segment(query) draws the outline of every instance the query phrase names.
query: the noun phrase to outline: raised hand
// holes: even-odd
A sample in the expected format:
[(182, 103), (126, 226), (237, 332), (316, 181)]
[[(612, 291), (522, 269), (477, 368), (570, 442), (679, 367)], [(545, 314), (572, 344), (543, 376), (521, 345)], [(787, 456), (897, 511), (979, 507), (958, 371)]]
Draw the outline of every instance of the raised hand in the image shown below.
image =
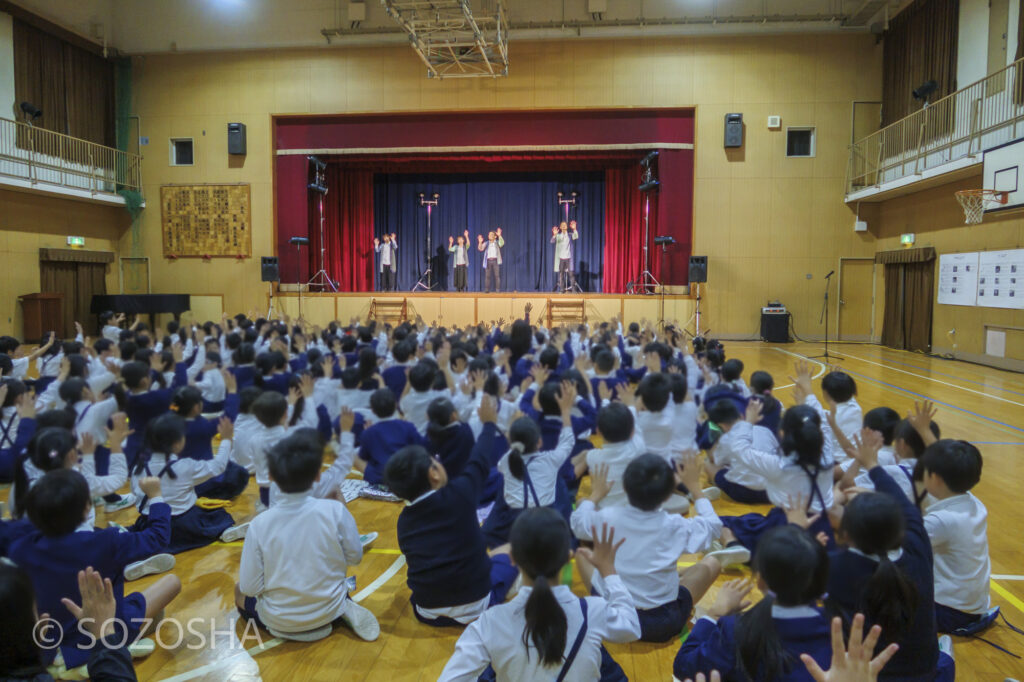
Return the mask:
[(747, 405), (745, 415), (745, 419), (748, 423), (755, 424), (761, 420), (763, 411), (763, 405), (760, 399), (750, 399)]
[(374, 242), (374, 246), (377, 247), (379, 246), (380, 242), (379, 238), (377, 238), (375, 237), (373, 241)]
[(107, 441), (117, 448), (132, 432), (129, 427), (126, 413), (122, 412), (116, 412), (110, 418), (112, 428), (106, 429)]
[(936, 441), (935, 435), (931, 430), (931, 424), (937, 411), (932, 402), (927, 399), (921, 403), (915, 401), (913, 410), (908, 413), (907, 418), (908, 421), (918, 433), (926, 446)]
[(854, 437), (855, 457), (858, 462), (866, 471), (878, 466), (878, 452), (884, 443), (883, 435), (878, 432), (868, 428), (863, 428), (858, 436)]
[(619, 401), (628, 407), (633, 407), (636, 403), (636, 387), (631, 384), (621, 384), (617, 389)]
[(353, 410), (347, 406), (342, 406), (339, 421), (339, 428), (342, 433), (351, 432), (355, 423), (355, 414)]
[(795, 376), (791, 375), (790, 380), (794, 382), (794, 395), (798, 404), (802, 404), (807, 397), (813, 394), (812, 377), (812, 373), (810, 364), (802, 360), (795, 363), (794, 368)]
[(598, 383), (598, 394), (602, 402), (606, 400), (611, 400), (613, 394), (611, 389), (608, 387), (607, 383), (602, 381)]
[(559, 230), (558, 226), (553, 226), (552, 229), (552, 235), (556, 237), (559, 231)]
[(538, 363), (531, 366), (530, 374), (534, 381), (537, 385), (543, 386), (551, 374), (550, 370)]
[(854, 618), (851, 627), (848, 647), (844, 646), (841, 620), (838, 616), (832, 620), (831, 633), (833, 655), (830, 668), (827, 672), (822, 670), (815, 660), (809, 654), (801, 654), (800, 658), (816, 682), (873, 682), (878, 679), (878, 674), (899, 649), (899, 644), (892, 643), (872, 659), (872, 656), (881, 633), (881, 627), (876, 625), (871, 628), (867, 637), (863, 637), (864, 615), (857, 613)]
[(489, 395), (483, 395), (481, 401), (480, 406), (477, 412), (481, 423), (496, 423), (497, 419), (497, 399)]
[(707, 611), (707, 615), (716, 619), (739, 612), (750, 606), (751, 602), (746, 598), (755, 586), (749, 578), (727, 581), (720, 589), (714, 603)]
[(788, 523), (797, 526), (806, 530), (821, 517), (821, 512), (810, 517), (807, 512), (807, 499), (802, 495), (795, 496), (787, 496), (787, 502), (784, 508)]
[(306, 398), (310, 398), (314, 395), (315, 387), (315, 382), (312, 376), (308, 374), (304, 374), (301, 379), (301, 389), (302, 395)]
[(626, 539), (622, 538), (616, 544), (614, 528), (609, 528), (607, 523), (603, 523), (600, 535), (595, 527), (591, 527), (591, 535), (594, 544), (592, 549), (581, 548), (576, 551), (593, 564), (596, 570), (604, 577), (615, 574), (615, 555)]
[(572, 381), (566, 380), (561, 382), (558, 403), (562, 413), (563, 419), (570, 414), (577, 397), (577, 393), (575, 385)]
[(496, 227), (495, 234), (499, 237), (503, 236), (502, 235), (502, 228), (498, 227), (497, 229)]
[(68, 610), (95, 639), (100, 640), (114, 632), (117, 603), (110, 578), (104, 578), (90, 566), (78, 573), (78, 584), (82, 602), (81, 607), (68, 597), (60, 599)]
[(98, 445), (94, 436), (88, 432), (84, 432), (79, 438), (78, 449), (81, 454), (88, 455), (94, 454)]
[(607, 496), (611, 489), (613, 482), (608, 480), (609, 468), (608, 464), (600, 464), (590, 470), (591, 488), (591, 493), (588, 499), (596, 505)]
[(148, 476), (141, 479), (138, 484), (144, 495), (151, 499), (153, 498), (160, 497), (162, 493), (160, 479), (153, 476)]
[(686, 486), (686, 487), (694, 497), (703, 497), (700, 481), (701, 469), (698, 464), (696, 451), (691, 450), (683, 453), (683, 456), (675, 462), (675, 470), (676, 480)]
[(454, 242), (454, 238), (453, 236), (449, 236), (449, 245), (451, 246)]
[(221, 369), (220, 372), (225, 384), (226, 393), (233, 394), (237, 392), (237, 380), (234, 374), (226, 369)]
[(222, 440), (232, 440), (234, 432), (234, 425), (230, 418), (223, 416), (219, 419), (218, 428), (218, 433)]

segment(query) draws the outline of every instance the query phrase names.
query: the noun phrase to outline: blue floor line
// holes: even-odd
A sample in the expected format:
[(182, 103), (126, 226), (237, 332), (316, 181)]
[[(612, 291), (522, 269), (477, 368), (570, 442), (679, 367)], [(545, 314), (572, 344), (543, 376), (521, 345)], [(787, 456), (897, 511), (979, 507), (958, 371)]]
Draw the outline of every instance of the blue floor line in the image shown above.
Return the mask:
[(983, 382), (968, 379), (955, 375), (936, 371), (929, 368), (919, 366), (904, 362), (876, 356), (869, 356), (872, 360), (880, 362), (888, 362), (897, 364), (916, 369), (928, 374), (934, 374), (955, 379), (980, 386), (982, 386), (987, 389), (996, 390), (1010, 393), (1015, 395), (1024, 396), (1024, 392), (1017, 391), (1010, 389), (998, 387), (994, 387)]

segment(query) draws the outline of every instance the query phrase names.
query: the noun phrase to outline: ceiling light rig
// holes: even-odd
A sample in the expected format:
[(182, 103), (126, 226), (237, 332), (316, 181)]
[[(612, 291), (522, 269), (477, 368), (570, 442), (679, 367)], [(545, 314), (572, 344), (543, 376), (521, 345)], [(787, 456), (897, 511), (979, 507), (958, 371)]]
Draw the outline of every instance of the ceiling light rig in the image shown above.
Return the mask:
[(469, 0), (380, 0), (387, 14), (393, 20), (408, 34), (411, 46), (427, 67), (429, 79), (484, 77), (496, 78), (508, 75), (508, 22), (504, 0), (488, 2), (491, 7), (475, 15)]

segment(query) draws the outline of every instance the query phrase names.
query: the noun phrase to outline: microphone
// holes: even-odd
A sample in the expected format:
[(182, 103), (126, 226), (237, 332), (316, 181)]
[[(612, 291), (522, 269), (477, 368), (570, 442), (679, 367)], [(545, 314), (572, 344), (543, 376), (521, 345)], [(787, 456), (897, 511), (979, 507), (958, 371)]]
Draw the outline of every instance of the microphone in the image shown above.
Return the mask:
[(834, 275), (834, 270), (831, 270), (825, 277), (825, 279), (827, 279)]

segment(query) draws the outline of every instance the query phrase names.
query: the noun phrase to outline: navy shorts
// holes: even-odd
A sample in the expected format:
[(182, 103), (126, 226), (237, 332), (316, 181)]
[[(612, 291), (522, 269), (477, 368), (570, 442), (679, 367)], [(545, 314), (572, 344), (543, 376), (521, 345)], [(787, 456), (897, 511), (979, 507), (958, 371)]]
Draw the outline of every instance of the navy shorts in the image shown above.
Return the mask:
[[(510, 556), (506, 554), (498, 554), (491, 557), (491, 590), (488, 608), (505, 602), (508, 593), (519, 574), (518, 569), (512, 565)], [(465, 627), (465, 625), (452, 618), (446, 616), (430, 619), (423, 617), (416, 608), (413, 601), (413, 613), (418, 620), (426, 624), (439, 627)]]
[(769, 504), (769, 499), (765, 490), (753, 490), (742, 485), (728, 480), (725, 475), (728, 471), (727, 467), (718, 471), (714, 478), (714, 482), (717, 487), (730, 498), (737, 502), (745, 504)]
[(691, 595), (687, 589), (680, 584), (676, 600), (650, 609), (637, 609), (641, 630), (640, 641), (651, 642), (668, 642), (680, 634), (692, 613), (694, 604)]

